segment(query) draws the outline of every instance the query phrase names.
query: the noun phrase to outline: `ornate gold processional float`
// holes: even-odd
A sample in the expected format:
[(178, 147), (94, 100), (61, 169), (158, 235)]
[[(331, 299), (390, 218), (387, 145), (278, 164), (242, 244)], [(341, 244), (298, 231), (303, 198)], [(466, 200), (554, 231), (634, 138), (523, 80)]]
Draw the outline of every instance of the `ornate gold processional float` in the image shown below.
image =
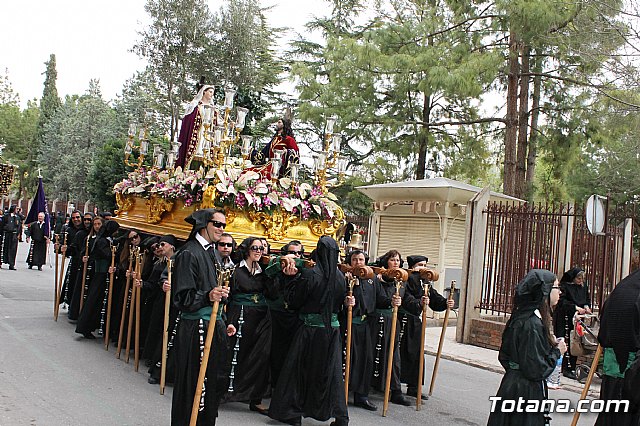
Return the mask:
[[(291, 240), (299, 240), (307, 246), (314, 247), (320, 235), (336, 236), (345, 224), (345, 214), (336, 202), (337, 198), (329, 191), (328, 172), (333, 168), (338, 177), (333, 186), (342, 183), (348, 160), (339, 155), (342, 135), (333, 133), (336, 117), (328, 117), (323, 142), (323, 151), (313, 156), (313, 173), (309, 179), (301, 179), (300, 164), (291, 164), (288, 176), (280, 177), (284, 151), (275, 150), (267, 176), (252, 169), (250, 154), (254, 148), (251, 136), (241, 134), (248, 110), (240, 107), (233, 109), (235, 90), (226, 88), (224, 105), (204, 109), (202, 116), (201, 147), (195, 158), (200, 167), (194, 170), (175, 167), (181, 143), (173, 141), (166, 154), (158, 144), (150, 150), (147, 127), (143, 126), (136, 137), (136, 125), (131, 123), (124, 152), (124, 163), (133, 169), (124, 180), (114, 185), (117, 207), (115, 219), (123, 226), (154, 234), (173, 234), (180, 238), (187, 238), (191, 226), (183, 220), (195, 210), (215, 207), (225, 211), (227, 224), (226, 230), (238, 240), (251, 236), (265, 237), (271, 244), (277, 246)], [(152, 153), (152, 165), (147, 167), (143, 161)]]

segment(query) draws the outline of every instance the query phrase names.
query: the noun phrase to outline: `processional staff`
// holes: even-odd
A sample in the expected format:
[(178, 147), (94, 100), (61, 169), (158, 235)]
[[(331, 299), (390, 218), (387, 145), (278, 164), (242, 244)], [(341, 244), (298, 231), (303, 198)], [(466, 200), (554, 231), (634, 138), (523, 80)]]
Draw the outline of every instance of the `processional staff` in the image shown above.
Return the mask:
[[(435, 386), (435, 382), (436, 378), (442, 351), (445, 335), (448, 324), (448, 319), (451, 309), (447, 303), (447, 308), (445, 314), (439, 341), (438, 349), (436, 357), (434, 364), (430, 386), (429, 392), (429, 396), (431, 396)], [(450, 293), (448, 297), (448, 301), (453, 300), (453, 297), (455, 289), (456, 281), (452, 280), (450, 287)], [(420, 398), (420, 394), (418, 394), (418, 398)]]
[[(348, 398), (350, 375), (351, 349), (352, 317), (353, 319), (353, 308), (349, 303), (347, 310), (347, 320), (346, 325), (347, 329), (346, 336), (346, 346), (345, 369), (345, 394), (346, 402), (348, 405)], [(348, 296), (353, 298), (353, 291), (354, 287), (358, 282), (358, 278), (352, 275), (348, 280), (348, 285), (349, 289)]]
[(142, 286), (141, 278), (142, 268), (145, 262), (146, 256), (146, 251), (142, 254), (138, 251), (138, 265), (136, 276), (136, 283), (135, 290), (137, 293), (136, 297), (135, 312), (135, 331), (134, 354), (134, 371), (138, 372), (139, 366), (140, 333), (141, 315), (141, 284)]
[(174, 262), (170, 257), (167, 261), (168, 277), (167, 279), (169, 288), (165, 293), (164, 319), (163, 336), (162, 356), (161, 361), (160, 394), (164, 395), (166, 376), (167, 353), (168, 345), (168, 338), (169, 318), (171, 299), (172, 270)]
[[(426, 327), (426, 314), (428, 302), (426, 300), (422, 308), (422, 317), (420, 344), (420, 353), (418, 373), (418, 377), (416, 399), (416, 411), (420, 411), (421, 408), (423, 375), (424, 369), (424, 347)], [(431, 283), (425, 283), (421, 278), (420, 282), (424, 295), (428, 298), (430, 291), (431, 287)]]
[[(130, 354), (130, 349), (132, 337), (133, 325), (133, 321), (135, 313), (135, 306), (137, 295), (137, 291), (134, 282), (131, 288), (131, 298), (129, 304), (128, 315), (127, 338), (125, 350), (125, 362), (129, 364)], [(132, 273), (137, 279), (140, 260), (140, 255), (139, 257), (140, 247), (134, 247), (134, 262), (135, 260), (134, 270)], [(135, 279), (132, 277), (132, 281)]]
[(115, 267), (115, 259), (117, 248), (112, 242), (111, 246), (111, 250), (112, 254), (110, 271), (108, 293), (106, 329), (104, 342), (105, 346), (105, 350), (108, 350), (110, 338), (110, 325), (111, 321), (112, 299), (113, 285), (114, 281)]
[[(54, 310), (54, 320), (57, 321), (59, 313), (59, 307), (61, 295), (62, 288), (64, 283), (64, 273), (66, 257), (66, 250), (68, 232), (65, 232), (64, 235), (63, 244), (60, 248), (62, 252), (62, 265), (60, 269), (60, 273), (58, 278), (58, 282), (56, 296), (56, 304)], [(66, 248), (63, 251), (62, 248), (62, 247)]]
[[(601, 344), (599, 343), (598, 345), (592, 361), (591, 367), (589, 371), (588, 376), (583, 389), (581, 393), (580, 400), (585, 400), (587, 396), (595, 372), (596, 372), (599, 361), (603, 351)], [(576, 410), (573, 417), (572, 421), (571, 426), (576, 426), (578, 422), (581, 413), (580, 410)]]
[[(54, 304), (53, 308), (54, 312), (54, 320), (57, 321), (57, 311), (58, 311), (57, 307), (59, 299), (58, 298), (58, 280), (59, 258), (59, 250), (56, 250), (55, 261), (54, 287)], [(54, 247), (59, 245), (59, 235), (55, 233), (55, 243)]]
[(116, 358), (120, 358), (122, 347), (124, 328), (125, 321), (127, 313), (129, 294), (131, 284), (133, 267), (135, 254), (134, 247), (135, 246), (131, 245), (129, 247), (130, 252), (129, 257), (129, 262), (128, 269), (126, 275), (126, 282), (123, 299), (121, 318), (119, 329), (118, 344), (116, 355)]
[(86, 278), (88, 265), (89, 247), (89, 236), (88, 234), (86, 241), (85, 253), (83, 259), (84, 264), (83, 267), (83, 272), (81, 285), (80, 304), (80, 312), (82, 311), (84, 303), (85, 288), (86, 282)]
[[(219, 307), (219, 301), (214, 301), (211, 316), (208, 326), (206, 338), (204, 345), (204, 349), (200, 367), (198, 379), (195, 392), (190, 420), (190, 426), (196, 426), (199, 411), (200, 401), (202, 394), (204, 381), (208, 364), (209, 358)], [(226, 270), (218, 271), (218, 286), (223, 288), (228, 287), (230, 277), (233, 271), (231, 268)]]
[[(390, 389), (395, 345), (396, 327), (398, 310), (398, 306), (393, 303), (389, 351), (387, 357), (387, 366), (384, 397), (382, 416), (386, 417), (389, 401)], [(409, 275), (403, 270), (399, 270), (397, 276), (394, 277), (396, 290), (394, 296), (400, 297), (400, 287), (401, 289), (403, 280), (400, 272), (404, 273), (405, 278)]]

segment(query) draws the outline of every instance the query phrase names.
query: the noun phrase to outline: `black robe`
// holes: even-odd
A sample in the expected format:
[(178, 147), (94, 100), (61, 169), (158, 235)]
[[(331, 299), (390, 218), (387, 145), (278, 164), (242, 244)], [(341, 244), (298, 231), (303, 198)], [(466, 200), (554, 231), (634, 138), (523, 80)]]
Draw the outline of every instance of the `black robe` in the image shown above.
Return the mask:
[(112, 254), (111, 252), (112, 234), (119, 225), (115, 222), (107, 221), (103, 226), (96, 236), (89, 236), (89, 261), (92, 271), (91, 279), (86, 292), (86, 299), (80, 312), (76, 328), (76, 333), (84, 334), (92, 332), (96, 329), (100, 328), (100, 335), (104, 332), (106, 321), (106, 309), (107, 305), (109, 276), (108, 271), (110, 265)]
[(269, 355), (271, 344), (271, 322), (264, 295), (267, 288), (268, 277), (263, 272), (252, 276), (246, 266), (237, 266), (232, 279), (229, 302), (227, 310), (228, 324), (233, 324), (237, 330), (236, 334), (229, 339), (230, 381), (227, 400), (232, 401), (254, 401), (258, 403), (264, 397), (268, 396), (270, 389), (270, 374)]
[(77, 272), (78, 264), (81, 263), (81, 258), (78, 248), (75, 244), (75, 236), (80, 229), (73, 226), (64, 226), (59, 241), (61, 247), (65, 242), (65, 235), (67, 248), (64, 256), (67, 260), (66, 264), (62, 258), (60, 267), (65, 264), (65, 269), (62, 281), (60, 303), (70, 304), (74, 286), (75, 284), (75, 275)]
[[(385, 281), (384, 279), (379, 281), (385, 298), (379, 301), (376, 312), (370, 319), (370, 328), (374, 353), (374, 364), (372, 382), (373, 388), (381, 392), (384, 391), (386, 381), (387, 367), (391, 339), (392, 311), (391, 305), (392, 297), (396, 291), (395, 285), (395, 281)], [(396, 325), (396, 329), (394, 349), (392, 365), (392, 373), (390, 389), (393, 393), (401, 391), (400, 373), (401, 369), (400, 342), (400, 326)], [(420, 300), (413, 297), (410, 293), (406, 291), (406, 283), (404, 283), (400, 290), (400, 296), (402, 300), (401, 308), (414, 315), (418, 315), (421, 311)]]
[(271, 388), (275, 387), (283, 367), (284, 362), (292, 344), (296, 332), (301, 323), (298, 314), (295, 310), (290, 309), (284, 301), (284, 287), (285, 277), (280, 271), (272, 279), (268, 281), (269, 287), (266, 294), (271, 322), (271, 340), (270, 357)]
[[(82, 259), (86, 252), (86, 244), (89, 233), (88, 229), (82, 229), (77, 231), (74, 238), (74, 244), (78, 259), (75, 271), (71, 270), (70, 280), (73, 280), (73, 285), (69, 285), (70, 302), (69, 304), (68, 317), (71, 320), (78, 320), (80, 309), (80, 302), (82, 291), (82, 286), (84, 266)], [(88, 264), (85, 279), (85, 296), (86, 298), (87, 283), (91, 282), (92, 268), (91, 264)]]
[[(420, 347), (422, 327), (421, 314), (414, 315), (403, 309), (399, 312), (400, 342), (401, 372), (401, 382), (406, 384), (412, 388), (416, 388), (418, 383), (419, 361), (422, 356), (424, 359), (424, 348)], [(419, 273), (412, 273), (409, 277), (406, 288), (406, 291), (411, 294), (414, 298), (420, 300), (424, 294), (423, 288), (420, 283), (420, 277)], [(438, 293), (432, 286), (429, 291), (429, 307), (434, 311), (444, 311), (447, 307), (447, 299)], [(423, 370), (423, 382), (424, 380), (424, 368)]]
[[(182, 312), (174, 344), (176, 371), (172, 401), (171, 422), (172, 426), (182, 426), (190, 424), (191, 409), (195, 393), (200, 366), (201, 351), (210, 321), (204, 318), (192, 319), (191, 315), (197, 316), (201, 309), (213, 306), (209, 299), (209, 294), (217, 282), (214, 254), (207, 252), (196, 239), (191, 239), (176, 253), (172, 300), (175, 307)], [(204, 405), (198, 416), (198, 425), (214, 425), (218, 413), (219, 400), (228, 387), (228, 376), (225, 368), (228, 349), (228, 341), (224, 320), (218, 316), (215, 322), (215, 330), (208, 363), (203, 397)]]
[[(339, 327), (329, 326), (313, 326), (306, 323), (299, 327), (294, 337), (293, 342), (273, 394), (269, 411), (269, 417), (282, 421), (310, 417), (320, 421), (325, 421), (332, 417), (340, 418), (348, 423), (348, 415), (344, 392), (344, 383), (342, 373), (341, 336)], [(316, 266), (312, 269), (303, 269), (293, 278), (287, 277), (284, 292), (285, 300), (290, 308), (298, 310), (302, 316), (309, 314), (321, 315), (323, 311), (327, 310), (336, 314), (340, 312), (346, 295), (346, 284), (343, 274), (337, 269), (334, 282), (326, 282), (320, 269)], [(333, 299), (325, 301), (330, 305), (323, 305), (328, 285), (332, 285)]]
[(15, 267), (15, 261), (20, 233), (22, 232), (22, 221), (19, 215), (14, 214), (13, 216), (8, 213), (3, 216), (3, 229), (2, 258), (1, 263), (9, 264), (11, 268)]
[[(596, 425), (601, 426), (633, 426), (640, 425), (640, 400), (638, 387), (640, 383), (625, 388), (624, 381), (628, 379), (629, 370), (622, 366), (629, 366), (632, 352), (640, 357), (640, 326), (640, 270), (637, 270), (617, 284), (609, 296), (601, 310), (601, 324), (598, 337), (599, 342), (604, 349), (604, 372), (600, 394), (601, 400), (626, 399), (633, 401), (630, 408), (631, 413), (599, 413)], [(614, 364), (617, 368), (607, 368)]]
[[(538, 308), (548, 293), (555, 277), (552, 273), (542, 270), (532, 270), (516, 287), (516, 307), (505, 327), (502, 337), (502, 342), (498, 357), (501, 364), (506, 370), (497, 393), (499, 398), (517, 401), (520, 397), (528, 401), (544, 401), (547, 396), (546, 380), (553, 371), (560, 356), (560, 350), (549, 342), (549, 332), (544, 326)], [(541, 412), (527, 412), (523, 413), (501, 412), (501, 402), (497, 402), (495, 409), (489, 416), (487, 426), (541, 426), (545, 424), (545, 414)]]
[[(554, 333), (556, 337), (564, 337), (566, 343), (570, 342), (570, 332), (574, 329), (573, 318), (576, 312), (576, 307), (584, 308), (590, 306), (590, 302), (589, 291), (586, 282), (581, 285), (570, 282), (564, 281), (560, 283), (561, 295), (553, 314), (554, 324)], [(567, 351), (563, 359), (563, 371), (575, 369), (577, 357), (570, 354), (570, 344), (567, 344)]]
[[(372, 379), (374, 360), (374, 345), (372, 339), (370, 317), (374, 316), (378, 305), (385, 307), (389, 304), (388, 298), (382, 290), (381, 285), (377, 279), (358, 279), (358, 284), (354, 286), (353, 292), (356, 302), (352, 312), (353, 314), (350, 357), (351, 355), (349, 390), (364, 397), (368, 395)], [(346, 357), (346, 309), (341, 317), (341, 327), (343, 338), (343, 356)]]
[(27, 236), (31, 238), (29, 254), (26, 261), (29, 267), (35, 266), (41, 268), (46, 262), (47, 241), (45, 233), (45, 226), (44, 222), (40, 223), (36, 221), (29, 225), (26, 232)]

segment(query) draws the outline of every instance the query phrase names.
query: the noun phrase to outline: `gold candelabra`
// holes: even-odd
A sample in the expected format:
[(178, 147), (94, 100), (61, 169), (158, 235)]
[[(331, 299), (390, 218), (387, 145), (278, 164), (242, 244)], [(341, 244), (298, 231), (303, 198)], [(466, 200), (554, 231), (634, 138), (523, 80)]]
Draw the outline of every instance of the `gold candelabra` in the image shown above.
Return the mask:
[[(340, 185), (344, 182), (344, 178), (348, 163), (348, 159), (340, 154), (342, 139), (342, 134), (338, 133), (334, 133), (334, 129), (337, 119), (335, 116), (329, 116), (326, 121), (325, 134), (323, 140), (323, 147), (322, 151), (314, 155), (314, 162), (313, 166), (315, 174), (315, 182), (325, 194), (328, 187)], [(337, 185), (330, 184), (327, 180), (327, 170), (335, 167), (337, 169), (338, 179)]]
[[(226, 88), (224, 104), (220, 106), (205, 106), (203, 116), (203, 152), (202, 161), (206, 167), (214, 166), (218, 168), (225, 164), (226, 159), (230, 154), (231, 148), (238, 143), (241, 137), (241, 133), (245, 126), (246, 117), (249, 111), (247, 108), (237, 107), (234, 120), (231, 113), (233, 109), (236, 90), (231, 88)], [(245, 145), (246, 136), (243, 135), (243, 145), (242, 149), (243, 157), (248, 157), (249, 151), (244, 149)], [(251, 137), (248, 138), (249, 147), (251, 142)]]
[[(128, 131), (128, 139), (125, 145), (124, 152), (125, 155), (124, 162), (127, 166), (136, 168), (136, 169), (141, 167), (148, 153), (149, 145), (147, 124), (145, 123), (139, 130), (138, 136), (136, 141), (136, 135), (137, 127), (136, 123), (130, 123)], [(139, 153), (137, 162), (130, 162), (130, 157), (136, 149)], [(149, 112), (145, 116), (147, 119), (151, 117)]]

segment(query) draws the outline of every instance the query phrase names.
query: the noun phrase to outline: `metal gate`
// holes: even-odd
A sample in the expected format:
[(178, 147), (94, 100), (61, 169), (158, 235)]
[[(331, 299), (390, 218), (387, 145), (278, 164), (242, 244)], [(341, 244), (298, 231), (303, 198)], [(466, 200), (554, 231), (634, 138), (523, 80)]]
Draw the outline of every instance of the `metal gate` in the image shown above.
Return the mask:
[(529, 270), (537, 268), (550, 270), (560, 278), (563, 272), (574, 266), (580, 267), (586, 271), (586, 281), (589, 288), (593, 307), (599, 307), (613, 287), (622, 277), (623, 257), (632, 258), (631, 250), (624, 251), (624, 224), (626, 218), (635, 218), (635, 208), (626, 206), (612, 207), (607, 200), (604, 235), (593, 236), (587, 228), (583, 205), (577, 208), (570, 204), (558, 206), (535, 204), (520, 205), (497, 203), (490, 203), (483, 212), (486, 216), (486, 227), (481, 299), (478, 308), (490, 315), (505, 315), (511, 312), (515, 286)]

